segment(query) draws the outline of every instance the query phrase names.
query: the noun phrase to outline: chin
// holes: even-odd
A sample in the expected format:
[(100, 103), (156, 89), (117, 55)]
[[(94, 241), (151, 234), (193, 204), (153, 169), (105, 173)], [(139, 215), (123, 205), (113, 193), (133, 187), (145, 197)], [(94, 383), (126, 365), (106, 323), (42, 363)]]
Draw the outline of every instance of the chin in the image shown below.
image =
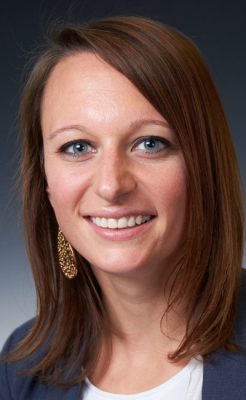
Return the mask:
[(98, 264), (91, 264), (93, 270), (96, 274), (97, 269), (99, 272), (107, 274), (123, 275), (127, 274), (127, 275), (132, 272), (140, 271), (145, 268), (144, 267), (144, 266), (140, 264), (130, 263), (127, 264), (121, 260), (121, 262), (116, 260), (114, 261), (110, 261), (110, 260), (107, 262)]

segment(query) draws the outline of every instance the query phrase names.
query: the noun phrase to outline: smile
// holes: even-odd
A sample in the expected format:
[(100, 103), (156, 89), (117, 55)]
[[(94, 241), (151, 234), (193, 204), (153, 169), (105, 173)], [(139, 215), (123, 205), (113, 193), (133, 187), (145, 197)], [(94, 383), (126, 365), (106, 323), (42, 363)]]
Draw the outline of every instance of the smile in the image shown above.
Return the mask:
[(90, 217), (90, 221), (94, 224), (101, 228), (118, 229), (130, 228), (134, 227), (138, 225), (141, 225), (149, 221), (152, 217), (153, 216), (147, 215), (143, 216), (139, 215), (137, 216), (122, 217), (118, 219), (112, 218), (110, 218)]

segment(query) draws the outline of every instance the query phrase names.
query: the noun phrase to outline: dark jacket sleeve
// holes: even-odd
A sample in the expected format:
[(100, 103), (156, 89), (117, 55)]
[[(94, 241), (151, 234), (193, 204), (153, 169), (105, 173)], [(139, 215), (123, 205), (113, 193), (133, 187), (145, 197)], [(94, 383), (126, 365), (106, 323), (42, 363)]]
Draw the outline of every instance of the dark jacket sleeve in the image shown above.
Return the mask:
[[(1, 362), (0, 365), (0, 400), (13, 400), (11, 393), (8, 377), (8, 365), (5, 363)], [(2, 350), (2, 354), (8, 353), (11, 347), (11, 335), (6, 342)]]
[[(23, 371), (29, 369), (42, 359), (43, 351), (41, 351), (33, 356), (16, 362), (9, 363), (0, 362), (0, 400), (77, 400), (81, 399), (80, 387), (79, 385), (75, 385), (68, 388), (64, 388), (42, 382), (34, 375), (23, 375)], [(21, 339), (25, 337), (35, 320), (31, 320), (15, 330), (7, 340), (2, 350), (2, 354), (9, 352)]]
[[(0, 360), (0, 400), (13, 400), (21, 398), (21, 394), (23, 391), (25, 386), (26, 378), (19, 375), (20, 370), (24, 364), (28, 368), (28, 363), (17, 362), (13, 363), (7, 363)], [(32, 325), (34, 320), (32, 319), (22, 325), (13, 332), (9, 337), (4, 345), (2, 350), (1, 355), (3, 355), (13, 349), (23, 337), (25, 337)]]
[(202, 400), (246, 400), (246, 271), (242, 269), (241, 284), (237, 308), (237, 314), (234, 332), (235, 341), (239, 346), (239, 351), (235, 352), (231, 352), (221, 349), (212, 354), (210, 360), (204, 363), (203, 387), (202, 396)]

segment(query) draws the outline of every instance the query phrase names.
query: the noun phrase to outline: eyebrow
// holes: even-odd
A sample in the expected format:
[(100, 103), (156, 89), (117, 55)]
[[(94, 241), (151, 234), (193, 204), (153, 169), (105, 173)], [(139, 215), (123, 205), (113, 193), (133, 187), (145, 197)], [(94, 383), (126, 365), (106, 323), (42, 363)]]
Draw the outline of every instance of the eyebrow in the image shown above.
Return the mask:
[[(170, 126), (167, 121), (158, 120), (152, 119), (140, 119), (132, 122), (131, 122), (130, 126), (129, 133), (133, 133), (144, 126), (149, 125), (155, 125), (162, 126), (166, 128), (170, 128)], [(48, 137), (51, 140), (61, 133), (71, 130), (76, 130), (82, 132), (88, 133), (89, 134), (91, 133), (85, 126), (77, 124), (71, 124), (73, 125), (68, 125), (57, 129), (51, 133)]]

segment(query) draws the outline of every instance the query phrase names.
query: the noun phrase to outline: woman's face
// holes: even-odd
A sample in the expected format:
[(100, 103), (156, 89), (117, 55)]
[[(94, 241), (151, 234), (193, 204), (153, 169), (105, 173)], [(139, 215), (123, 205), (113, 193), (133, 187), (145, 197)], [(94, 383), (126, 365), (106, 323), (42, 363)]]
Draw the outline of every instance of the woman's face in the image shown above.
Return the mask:
[(58, 63), (52, 72), (45, 89), (42, 106), (41, 121), (43, 134), (45, 170), (47, 179), (47, 191), (59, 225), (67, 239), (77, 251), (87, 259), (93, 267), (102, 273), (123, 274), (147, 269), (164, 268), (174, 261), (179, 253), (184, 237), (184, 229), (187, 199), (185, 163), (174, 133), (165, 120), (129, 80), (95, 55), (82, 53), (67, 57)]

